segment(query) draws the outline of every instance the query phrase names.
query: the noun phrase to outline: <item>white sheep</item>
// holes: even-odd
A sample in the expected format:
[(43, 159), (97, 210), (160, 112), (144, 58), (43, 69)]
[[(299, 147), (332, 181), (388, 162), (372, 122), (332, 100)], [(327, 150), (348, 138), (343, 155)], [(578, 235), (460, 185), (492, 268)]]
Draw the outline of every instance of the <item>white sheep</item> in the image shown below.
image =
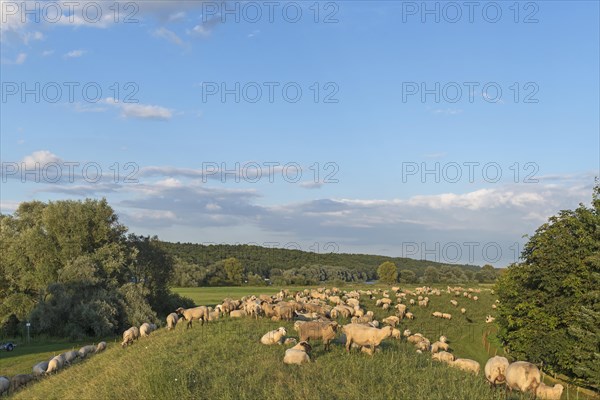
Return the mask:
[(440, 351), (440, 352), (432, 354), (432, 359), (435, 360), (443, 362), (448, 363), (448, 364), (454, 361), (454, 355), (448, 352), (444, 351)]
[(150, 335), (150, 333), (157, 329), (155, 324), (145, 323), (144, 323), (140, 326), (139, 330), (141, 338), (142, 337), (146, 337)]
[(393, 330), (392, 326), (386, 326), (380, 329), (374, 328), (359, 324), (348, 324), (343, 327), (343, 331), (346, 335), (346, 351), (349, 352), (352, 343), (356, 343), (360, 346), (370, 346), (373, 351), (383, 340), (392, 336)]
[(485, 322), (487, 323), (491, 323), (495, 321), (495, 318), (490, 315), (488, 315), (487, 317), (486, 315), (486, 320)]
[(46, 374), (49, 374), (53, 372), (57, 372), (58, 370), (62, 369), (65, 363), (64, 357), (62, 354), (52, 358), (49, 362), (47, 367)]
[(465, 308), (461, 308), (461, 314), (465, 314), (467, 310)]
[(295, 344), (297, 343), (297, 339), (295, 338), (289, 338), (289, 337), (285, 339), (284, 342), (285, 345), (291, 344)]
[(478, 374), (480, 369), (480, 365), (477, 361), (469, 359), (460, 358), (456, 359), (451, 363), (448, 365), (450, 365), (465, 371), (474, 373), (476, 375)]
[(486, 378), (490, 384), (495, 385), (498, 383), (505, 384), (505, 379), (506, 369), (509, 365), (509, 362), (507, 358), (499, 356), (496, 356), (489, 359), (484, 367), (484, 371)]
[(447, 343), (439, 341), (435, 341), (431, 346), (431, 347), (430, 351), (433, 353), (436, 353), (443, 350), (444, 351), (448, 351), (449, 347)]
[(510, 364), (506, 369), (505, 378), (507, 387), (510, 391), (514, 390), (518, 390), (525, 393), (529, 392), (535, 396), (536, 391), (541, 382), (541, 374), (537, 366), (531, 363), (523, 361), (518, 361)]
[(43, 361), (33, 366), (32, 370), (32, 374), (35, 376), (40, 376), (45, 374), (48, 368), (49, 362), (50, 361)]
[(277, 330), (273, 330), (268, 332), (264, 334), (260, 340), (261, 343), (267, 345), (277, 344), (281, 344), (282, 342), (283, 337), (287, 334), (286, 330), (284, 327), (279, 327)]
[(408, 338), (412, 334), (410, 330), (409, 329), (405, 329), (403, 332), (402, 336), (403, 334), (403, 336)]
[(411, 312), (407, 312), (405, 315), (406, 318), (412, 320), (414, 319), (414, 314)]
[(79, 358), (85, 358), (88, 354), (95, 353), (96, 347), (92, 345), (86, 345), (79, 349), (78, 354)]
[(8, 391), (10, 387), (10, 380), (5, 376), (0, 376), (0, 395), (1, 395)]
[(79, 353), (76, 351), (71, 351), (63, 353), (63, 358), (64, 356), (65, 363), (69, 364), (76, 360), (79, 357)]
[(438, 340), (443, 343), (447, 343), (448, 341), (447, 337), (443, 335), (438, 339)]
[(310, 359), (309, 354), (312, 349), (308, 342), (302, 341), (291, 348), (286, 350), (283, 361), (286, 364), (298, 364), (309, 363)]
[(560, 384), (555, 384), (553, 387), (545, 385), (544, 383), (540, 383), (540, 386), (536, 390), (536, 396), (543, 400), (560, 400), (562, 393), (564, 389), (564, 386)]
[(135, 333), (134, 329), (138, 329), (134, 327), (132, 327), (123, 332), (123, 340), (121, 344), (122, 347), (132, 344), (135, 338)]
[(230, 318), (240, 318), (245, 316), (248, 314), (243, 310), (234, 310), (230, 312)]
[[(175, 328), (179, 319), (179, 317), (177, 313), (170, 313), (167, 317), (166, 319), (167, 327), (168, 330), (171, 330)], [(216, 307), (220, 307), (220, 304), (219, 306)]]
[(95, 353), (99, 353), (103, 351), (107, 348), (107, 343), (103, 341), (99, 343), (98, 343), (97, 347), (96, 345)]

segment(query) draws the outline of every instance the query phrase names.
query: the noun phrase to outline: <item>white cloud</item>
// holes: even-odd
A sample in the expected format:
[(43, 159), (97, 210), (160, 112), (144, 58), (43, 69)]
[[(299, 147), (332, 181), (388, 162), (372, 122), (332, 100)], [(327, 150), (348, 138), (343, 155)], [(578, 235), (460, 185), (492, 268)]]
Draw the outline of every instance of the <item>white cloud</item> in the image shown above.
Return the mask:
[(40, 150), (34, 152), (31, 154), (24, 157), (22, 161), (28, 168), (32, 168), (37, 165), (42, 167), (49, 163), (57, 163), (59, 164), (63, 162), (61, 158), (51, 152), (47, 150)]
[(173, 32), (163, 27), (161, 27), (153, 32), (154, 37), (162, 38), (169, 41), (170, 42), (179, 46), (185, 45), (182, 39)]
[(54, 54), (55, 51), (53, 50), (46, 50), (42, 52), (42, 56), (45, 57), (49, 56), (53, 54)]
[(24, 63), (27, 57), (27, 54), (25, 53), (19, 53), (15, 61), (15, 64), (19, 65)]
[(84, 50), (74, 50), (70, 51), (63, 56), (66, 58), (78, 58), (84, 55), (87, 52)]
[(125, 118), (151, 119), (162, 120), (167, 120), (171, 119), (173, 115), (173, 111), (167, 108), (161, 106), (136, 103), (128, 103), (118, 102), (112, 98), (103, 99), (103, 103), (118, 107), (121, 111), (121, 116)]
[(323, 182), (306, 181), (305, 182), (301, 182), (300, 185), (302, 188), (311, 189), (319, 189), (323, 186)]

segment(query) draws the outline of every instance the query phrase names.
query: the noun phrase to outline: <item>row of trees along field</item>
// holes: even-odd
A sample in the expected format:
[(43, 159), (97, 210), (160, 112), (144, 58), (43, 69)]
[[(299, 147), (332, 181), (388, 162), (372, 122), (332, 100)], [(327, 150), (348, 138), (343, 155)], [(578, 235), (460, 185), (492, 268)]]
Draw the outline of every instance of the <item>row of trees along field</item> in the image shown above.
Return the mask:
[(499, 335), (506, 345), (512, 357), (544, 364), (545, 370), (564, 374), (600, 392), (600, 186), (595, 186), (591, 208), (581, 204), (577, 209), (561, 211), (537, 229), (524, 248), (521, 262), (509, 267), (497, 282), (497, 292), (500, 301), (498, 321), (501, 327)]
[(22, 203), (13, 215), (0, 215), (0, 299), (0, 321), (4, 335), (11, 336), (21, 331), (19, 322), (29, 318), (34, 333), (43, 333), (53, 336), (76, 338), (114, 334), (133, 324), (138, 325), (146, 321), (155, 322), (157, 318), (181, 305), (190, 305), (190, 301), (182, 299), (170, 292), (167, 284), (172, 274), (172, 259), (150, 238), (129, 234), (105, 200), (86, 200), (82, 202), (64, 201), (45, 203), (35, 201)]
[[(161, 247), (175, 258), (174, 272), (171, 282), (173, 286), (213, 286), (251, 284), (256, 285), (265, 284), (265, 278), (278, 285), (311, 285), (326, 281), (335, 282), (361, 282), (379, 279), (378, 268), (382, 263), (389, 262), (398, 267), (399, 274), (392, 282), (415, 283), (447, 283), (494, 282), (499, 271), (490, 266), (482, 268), (471, 265), (448, 265), (430, 261), (361, 254), (331, 253), (322, 253), (308, 252), (294, 249), (272, 248), (250, 245), (243, 245), (179, 243), (160, 242)], [(239, 272), (235, 274), (228, 273), (233, 268)]]

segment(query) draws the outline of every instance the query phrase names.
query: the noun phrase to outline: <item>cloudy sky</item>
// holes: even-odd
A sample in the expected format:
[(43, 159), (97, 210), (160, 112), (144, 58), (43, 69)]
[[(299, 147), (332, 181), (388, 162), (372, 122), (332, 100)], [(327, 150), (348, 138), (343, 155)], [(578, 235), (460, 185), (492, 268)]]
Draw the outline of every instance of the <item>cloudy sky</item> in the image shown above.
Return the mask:
[(525, 238), (556, 211), (590, 202), (594, 178), (599, 175), (599, 10), (597, 2), (427, 2), (389, 1), (257, 2), (247, 1), (17, 2), (1, 0), (1, 150), (2, 171), (1, 212), (12, 213), (21, 201), (106, 197), (131, 231), (173, 241), (205, 243), (249, 243), (322, 252), (362, 252), (450, 262), (491, 263), (500, 267), (516, 261)]

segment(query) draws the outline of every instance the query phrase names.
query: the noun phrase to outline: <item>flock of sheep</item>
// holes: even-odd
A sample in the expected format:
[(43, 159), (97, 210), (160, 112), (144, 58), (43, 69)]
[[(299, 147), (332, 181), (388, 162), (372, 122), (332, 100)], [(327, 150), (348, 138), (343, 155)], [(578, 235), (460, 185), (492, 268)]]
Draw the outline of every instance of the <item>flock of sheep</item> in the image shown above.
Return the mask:
[(13, 392), (32, 381), (49, 374), (54, 373), (75, 362), (79, 359), (83, 359), (94, 354), (104, 351), (107, 347), (106, 342), (101, 342), (96, 345), (87, 345), (82, 347), (77, 351), (68, 351), (53, 357), (49, 360), (40, 362), (34, 365), (31, 374), (19, 374), (9, 378), (5, 376), (0, 376), (0, 396), (9, 391)]
[[(401, 290), (398, 286), (386, 291), (381, 289), (342, 291), (335, 287), (330, 289), (321, 288), (290, 293), (287, 289), (274, 295), (246, 296), (238, 300), (228, 298), (214, 308), (203, 306), (186, 309), (180, 308), (166, 317), (166, 330), (173, 330), (179, 323), (190, 328), (195, 320), (202, 324), (216, 320), (225, 315), (234, 318), (249, 316), (256, 318), (265, 317), (275, 321), (281, 320), (294, 321), (294, 328), (299, 338), (287, 337), (288, 331), (283, 327), (264, 333), (259, 342), (265, 345), (294, 345), (285, 351), (283, 358), (284, 364), (302, 364), (311, 362), (312, 341), (321, 341), (326, 352), (335, 339), (345, 342), (345, 351), (350, 352), (353, 348), (370, 355), (380, 351), (380, 344), (387, 339), (405, 340), (414, 345), (418, 353), (430, 352), (432, 359), (477, 375), (480, 371), (480, 364), (474, 360), (455, 357), (449, 350), (448, 339), (443, 335), (433, 343), (421, 333), (412, 333), (408, 328), (402, 332), (396, 328), (403, 319), (414, 319), (414, 314), (408, 311), (408, 305), (428, 308), (430, 295), (440, 296), (442, 290), (422, 287), (411, 290)], [(504, 384), (510, 391), (517, 390), (542, 399), (560, 399), (563, 389), (560, 383), (551, 388), (542, 383), (540, 371), (536, 365), (523, 361), (510, 363), (506, 358), (497, 356), (488, 360), (484, 368), (485, 378), (493, 386)], [(95, 346), (84, 346), (78, 351), (69, 351), (35, 365), (32, 374), (15, 375), (12, 379), (0, 376), (0, 394), (24, 385), (38, 377), (58, 371), (76, 360), (106, 350), (106, 343), (102, 342)], [(132, 344), (137, 338), (147, 336), (157, 328), (155, 324), (145, 323), (138, 327), (132, 327), (123, 332), (122, 348)], [(361, 304), (361, 296), (376, 300), (375, 306), (394, 313), (382, 319), (381, 323), (375, 319), (373, 311), (366, 311)], [(448, 293), (478, 301), (476, 294), (480, 289), (448, 288)], [(451, 320), (452, 314), (433, 311), (432, 316)], [(341, 325), (335, 320), (340, 317), (350, 319), (350, 323)], [(458, 308), (458, 302), (453, 299), (449, 303)], [(487, 315), (486, 322), (493, 322), (493, 316)], [(460, 313), (465, 314), (466, 309), (462, 308)]]
[[(427, 287), (417, 288), (413, 291), (393, 286), (392, 290), (365, 290), (341, 291), (336, 288), (328, 289), (322, 288), (291, 293), (285, 289), (274, 295), (246, 296), (238, 300), (228, 298), (214, 308), (203, 306), (187, 309), (180, 308), (167, 317), (167, 327), (172, 330), (178, 322), (184, 321), (189, 329), (195, 319), (203, 324), (229, 314), (230, 319), (250, 316), (255, 318), (264, 317), (274, 320), (295, 320), (294, 327), (299, 339), (287, 337), (288, 331), (283, 327), (264, 333), (259, 342), (265, 345), (281, 344), (294, 345), (283, 353), (284, 364), (302, 364), (311, 362), (311, 341), (321, 341), (326, 352), (336, 338), (344, 342), (347, 353), (354, 348), (371, 355), (377, 352), (382, 341), (389, 339), (405, 340), (414, 345), (418, 353), (430, 352), (432, 359), (477, 375), (480, 371), (480, 364), (474, 360), (455, 357), (449, 350), (448, 340), (444, 335), (433, 343), (423, 335), (406, 329), (402, 333), (396, 328), (402, 319), (413, 319), (414, 315), (408, 311), (408, 304), (428, 308), (430, 295), (441, 296), (441, 290)], [(564, 387), (560, 384), (550, 387), (542, 383), (540, 371), (536, 365), (523, 361), (510, 363), (506, 358), (497, 356), (489, 359), (484, 368), (486, 380), (493, 386), (505, 384), (507, 389), (532, 394), (535, 398), (560, 400)], [(365, 311), (361, 304), (361, 296), (376, 300), (375, 305), (385, 310), (393, 310), (394, 314), (382, 319), (381, 323), (375, 319), (373, 311)], [(447, 292), (456, 296), (461, 296), (477, 302), (479, 289), (448, 288)], [(451, 320), (452, 314), (433, 311), (432, 316)], [(342, 326), (335, 320), (339, 317), (350, 319), (350, 323)], [(489, 314), (485, 322), (490, 323), (495, 319)], [(450, 303), (458, 308), (458, 301), (451, 299)], [(466, 314), (466, 308), (461, 308), (461, 313)]]

